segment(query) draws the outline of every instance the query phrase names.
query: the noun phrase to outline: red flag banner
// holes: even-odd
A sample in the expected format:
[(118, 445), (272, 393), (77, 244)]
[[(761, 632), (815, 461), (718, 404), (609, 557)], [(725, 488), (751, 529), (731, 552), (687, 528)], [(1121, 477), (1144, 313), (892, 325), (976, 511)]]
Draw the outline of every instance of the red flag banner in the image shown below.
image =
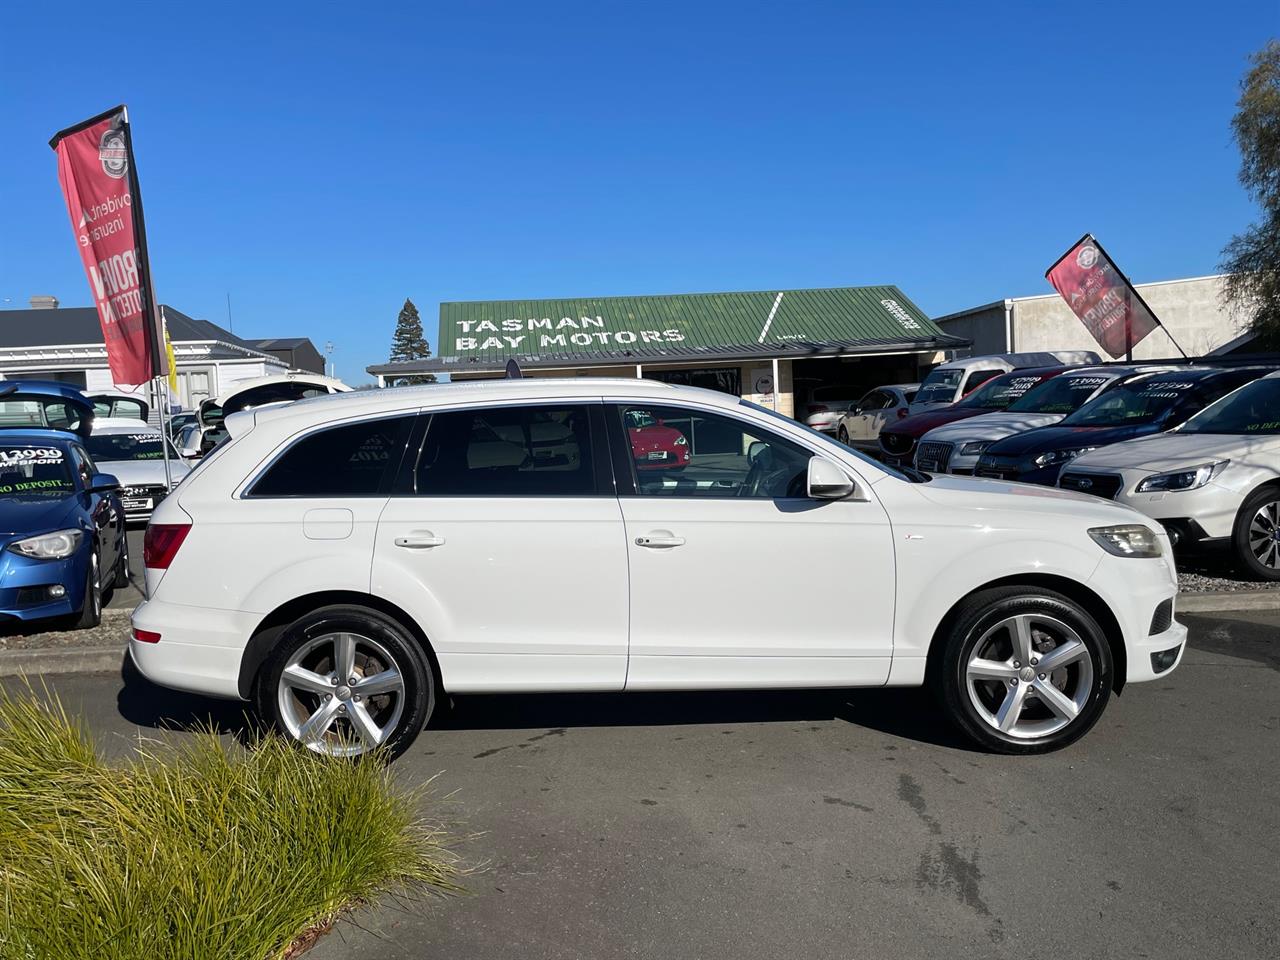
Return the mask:
[(1046, 272), (1046, 277), (1103, 349), (1113, 358), (1124, 356), (1139, 342), (1160, 325), (1153, 313), (1096, 240), (1087, 234)]
[(100, 320), (113, 381), (120, 386), (140, 386), (166, 370), (156, 339), (157, 321), (149, 279), (143, 225), (125, 107), (121, 106), (59, 133), (50, 142), (58, 157), (58, 176)]

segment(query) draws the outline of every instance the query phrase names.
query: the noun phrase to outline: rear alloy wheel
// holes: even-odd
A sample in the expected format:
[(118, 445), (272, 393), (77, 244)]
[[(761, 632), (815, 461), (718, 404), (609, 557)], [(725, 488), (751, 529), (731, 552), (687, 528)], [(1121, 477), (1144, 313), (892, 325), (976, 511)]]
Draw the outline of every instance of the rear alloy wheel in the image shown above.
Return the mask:
[(843, 444), (848, 445), (849, 441), (849, 436), (845, 427), (841, 426), (838, 431), (838, 441)]
[(1009, 753), (1038, 753), (1063, 747), (1083, 735), (1098, 720), (1110, 695), (1112, 666), (1109, 646), (1097, 622), (1075, 602), (1057, 593), (1013, 587), (984, 592), (973, 597), (959, 612), (945, 649), (940, 676), (942, 697), (953, 719), (972, 740), (993, 751)]
[(354, 757), (380, 748), (394, 758), (411, 744), (431, 714), (436, 695), (433, 673), (416, 644), (398, 624), (374, 611), (353, 607), (330, 607), (305, 616), (286, 629), (259, 679), (258, 708), (281, 732), (318, 754), (335, 757)]
[(1247, 499), (1238, 514), (1233, 535), (1233, 542), (1237, 558), (1248, 572), (1259, 578), (1273, 581), (1280, 580), (1280, 488), (1270, 487), (1256, 492)]

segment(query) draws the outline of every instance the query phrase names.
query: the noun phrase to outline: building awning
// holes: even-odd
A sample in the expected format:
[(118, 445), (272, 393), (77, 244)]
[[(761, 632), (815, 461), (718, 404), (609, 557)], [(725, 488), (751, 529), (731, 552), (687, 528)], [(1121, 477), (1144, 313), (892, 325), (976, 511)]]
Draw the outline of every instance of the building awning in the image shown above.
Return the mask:
[(922, 352), (967, 346), (968, 341), (945, 334), (895, 286), (630, 297), (441, 303), (438, 358), (368, 367), (369, 374), (387, 376), (423, 373), (469, 374), (501, 371), (512, 358), (525, 368), (546, 369), (741, 361), (763, 359)]

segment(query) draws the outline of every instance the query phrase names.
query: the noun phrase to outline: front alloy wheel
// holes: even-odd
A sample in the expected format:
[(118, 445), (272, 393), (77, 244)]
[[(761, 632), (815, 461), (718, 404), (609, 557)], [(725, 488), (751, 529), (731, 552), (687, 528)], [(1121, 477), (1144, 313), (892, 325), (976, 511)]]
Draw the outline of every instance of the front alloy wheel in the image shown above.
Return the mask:
[(1234, 540), (1237, 557), (1248, 572), (1259, 578), (1269, 580), (1280, 580), (1280, 489), (1268, 488), (1256, 492), (1246, 500), (1238, 516), (1234, 533)]
[(974, 742), (996, 752), (1033, 753), (1056, 749), (1077, 740), (1098, 720), (1110, 696), (1112, 660), (1107, 638), (1093, 617), (1073, 600), (1055, 592), (1016, 586), (985, 591), (970, 598), (957, 610), (947, 634), (938, 638), (945, 645), (933, 674), (935, 686), (953, 720)]
[(304, 617), (285, 630), (280, 643), (266, 667), (259, 688), (259, 707), (273, 719), (277, 728), (315, 753), (333, 757), (354, 757), (380, 748), (395, 757), (411, 743), (428, 718), (435, 698), (432, 672), (415, 643), (398, 624), (375, 612), (358, 608), (329, 608)]

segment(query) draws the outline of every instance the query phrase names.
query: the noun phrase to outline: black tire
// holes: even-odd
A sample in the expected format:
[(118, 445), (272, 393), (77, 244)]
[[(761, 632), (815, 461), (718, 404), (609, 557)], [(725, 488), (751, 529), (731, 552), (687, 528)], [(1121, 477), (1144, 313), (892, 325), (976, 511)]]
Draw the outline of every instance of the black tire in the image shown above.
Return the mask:
[[(1108, 640), (1095, 619), (1075, 601), (1058, 593), (1029, 586), (1011, 586), (982, 591), (963, 601), (935, 642), (940, 644), (938, 660), (932, 665), (931, 684), (950, 718), (971, 741), (990, 752), (1010, 754), (1036, 754), (1060, 749), (1080, 738), (1095, 724), (1107, 705), (1113, 684), (1113, 660)], [(998, 650), (1004, 642), (1010, 642), (1009, 679), (976, 679), (971, 694), (969, 666), (980, 641), (987, 650)], [(1089, 655), (1043, 675), (1037, 669), (1040, 657), (1048, 658), (1054, 645), (1064, 646), (1078, 638)], [(999, 626), (1015, 617), (1025, 617), (1032, 643), (1030, 663), (1023, 663), (1013, 645), (1015, 628)], [(1054, 691), (1038, 692), (1051, 685), (1078, 711), (1069, 719), (1051, 709), (1049, 700)], [(1004, 732), (996, 725), (1006, 704), (1021, 703), (1013, 719), (1018, 732)], [(1006, 701), (1011, 691), (1019, 691), (1020, 700)], [(999, 659), (999, 654), (981, 658), (989, 663)], [(984, 703), (985, 716), (975, 703)]]
[(129, 584), (129, 553), (127, 531), (121, 542), (121, 552), (116, 565), (112, 582), (112, 589), (125, 589)]
[(849, 437), (846, 429), (843, 425), (838, 429), (837, 438), (840, 443), (847, 445), (849, 444)]
[[(354, 715), (359, 702), (365, 702), (370, 717), (385, 724), (384, 735), (378, 745), (388, 759), (394, 759), (410, 746), (431, 717), (441, 692), (431, 664), (415, 638), (399, 622), (374, 610), (358, 606), (338, 605), (319, 609), (301, 617), (285, 628), (258, 674), (253, 697), (260, 716), (284, 736), (301, 744), (299, 719), (309, 714), (314, 717), (333, 696), (340, 701), (333, 706), (344, 711), (325, 726), (324, 740), (306, 744), (312, 751), (325, 756), (355, 755), (372, 749), (365, 739), (358, 737)], [(403, 680), (402, 692), (361, 700), (359, 684), (336, 683), (333, 669), (326, 671), (323, 665), (336, 666), (336, 652), (325, 661), (326, 638), (340, 633), (358, 637), (355, 672), (361, 681), (392, 666)], [(296, 655), (314, 645), (315, 653), (303, 653), (305, 667), (307, 657), (318, 656), (316, 672), (326, 676), (336, 693), (323, 695), (291, 687), (281, 690), (283, 672)], [(393, 697), (402, 698), (397, 711)]]
[[(1237, 516), (1233, 530), (1232, 549), (1237, 564), (1247, 573), (1259, 579), (1271, 581), (1280, 581), (1280, 541), (1276, 540), (1277, 523), (1280, 523), (1280, 487), (1272, 486), (1257, 490), (1246, 499)], [(1259, 535), (1269, 533), (1273, 538), (1267, 548), (1270, 552), (1264, 554), (1267, 562), (1256, 554), (1254, 541)], [(1260, 541), (1258, 545), (1260, 549), (1266, 545), (1266, 541)], [(1258, 522), (1255, 528), (1255, 518)]]
[(90, 563), (87, 571), (83, 605), (79, 616), (75, 623), (75, 629), (90, 629), (98, 626), (101, 621), (103, 598), (102, 580), (101, 576), (99, 553), (96, 544), (90, 555)]

